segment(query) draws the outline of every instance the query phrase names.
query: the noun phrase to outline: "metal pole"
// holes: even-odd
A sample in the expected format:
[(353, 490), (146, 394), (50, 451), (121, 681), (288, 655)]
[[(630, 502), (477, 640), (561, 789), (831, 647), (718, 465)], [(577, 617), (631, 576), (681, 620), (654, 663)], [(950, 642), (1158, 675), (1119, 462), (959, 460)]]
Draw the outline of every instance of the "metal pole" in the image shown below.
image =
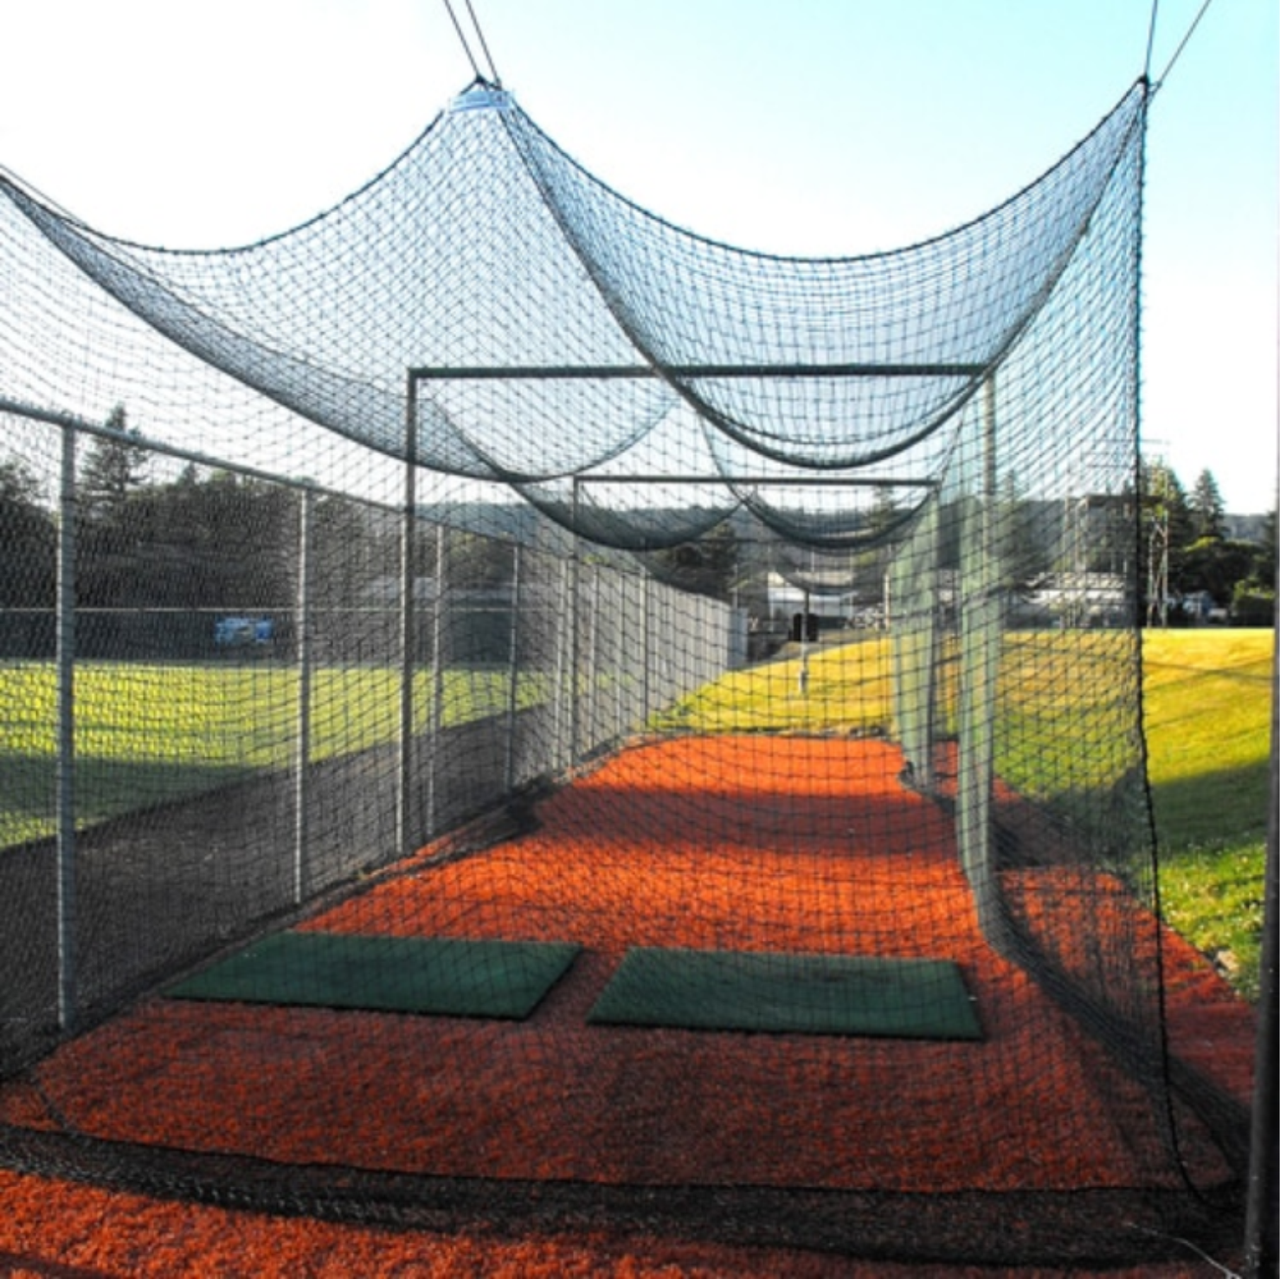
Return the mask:
[(600, 597), (602, 568), (595, 564), (592, 571), (591, 602), (589, 619), (591, 640), (587, 690), (589, 717), (589, 735), (588, 748), (594, 748), (602, 738), (598, 700), (600, 673)]
[(304, 488), (301, 498), (299, 524), (299, 557), (296, 630), (297, 636), (297, 698), (295, 785), (295, 834), (293, 868), (293, 901), (299, 905), (305, 898), (308, 886), (306, 865), (309, 830), (309, 770), (311, 731), (312, 645), (311, 596), (312, 522), (314, 507), (314, 493)]
[(961, 636), (962, 673), (957, 824), (962, 863), (975, 899), (980, 925), (988, 941), (999, 948), (1002, 937), (999, 885), (995, 875), (991, 809), (991, 793), (994, 763), (994, 711), (1001, 622), (996, 544), (996, 388), (993, 374), (984, 384), (981, 411), (983, 463), (974, 547), (962, 552), (962, 565), (967, 561), (973, 569), (962, 573), (964, 591)]
[(566, 651), (570, 643), (566, 629), (573, 625), (568, 606), (569, 582), (569, 568), (565, 561), (559, 560), (559, 581), (557, 589), (557, 604), (554, 682), (554, 746), (552, 755), (557, 770), (564, 768), (567, 745), (565, 727)]
[(1280, 1258), (1278, 1227), (1280, 1220), (1280, 1138), (1278, 1134), (1278, 1028), (1280, 1024), (1280, 978), (1276, 969), (1280, 961), (1280, 880), (1280, 609), (1276, 610), (1273, 651), (1270, 794), (1264, 887), (1264, 912), (1249, 1161), (1246, 1190), (1245, 1273), (1248, 1279), (1259, 1279), (1276, 1274)]
[(578, 521), (579, 486), (576, 475), (573, 480), (572, 494), (573, 540), (569, 587), (570, 663), (568, 687), (569, 691), (570, 731), (569, 768), (576, 768), (579, 759), (580, 743), (579, 670), (580, 656), (580, 539), (577, 531)]
[(512, 591), (508, 671), (509, 683), (508, 716), (508, 729), (506, 738), (505, 787), (508, 794), (514, 791), (516, 780), (516, 736), (519, 705), (519, 653), (520, 631), (522, 547), (517, 542), (513, 549)]
[(56, 640), (57, 720), (56, 810), (57, 840), (57, 867), (58, 1027), (66, 1032), (74, 1027), (76, 1013), (76, 941), (77, 909), (76, 894), (75, 709), (74, 705), (77, 499), (76, 494), (76, 429), (63, 426), (59, 506), (60, 517), (57, 562)]
[(651, 711), (651, 648), (650, 615), (652, 611), (653, 581), (647, 574), (642, 580), (641, 606), (642, 640), (642, 724), (647, 727)]
[(432, 693), (429, 706), (428, 735), (430, 762), (428, 777), (427, 835), (434, 835), (437, 827), (438, 776), (442, 757), (441, 744), (445, 695), (445, 661), (444, 610), (446, 589), (447, 559), (446, 525), (439, 523), (436, 529), (436, 564), (431, 637)]
[(406, 381), (405, 462), (401, 527), (401, 565), (399, 598), (400, 660), (400, 694), (398, 782), (396, 821), (396, 848), (402, 856), (411, 852), (413, 843), (410, 804), (413, 769), (413, 672), (415, 663), (416, 623), (414, 608), (414, 587), (417, 575), (416, 554), (416, 453), (417, 383), (411, 372)]
[(811, 603), (810, 596), (810, 591), (806, 588), (803, 593), (800, 632), (800, 658), (798, 678), (798, 691), (801, 697), (807, 696), (809, 675), (808, 664), (808, 638), (809, 616)]
[(618, 602), (617, 609), (610, 612), (613, 619), (611, 657), (611, 670), (614, 693), (613, 700), (613, 738), (621, 738), (627, 727), (626, 713), (623, 696), (624, 674), (629, 684), (629, 672), (624, 666), (625, 641), (627, 622), (627, 607), (631, 574), (614, 571), (612, 575)]

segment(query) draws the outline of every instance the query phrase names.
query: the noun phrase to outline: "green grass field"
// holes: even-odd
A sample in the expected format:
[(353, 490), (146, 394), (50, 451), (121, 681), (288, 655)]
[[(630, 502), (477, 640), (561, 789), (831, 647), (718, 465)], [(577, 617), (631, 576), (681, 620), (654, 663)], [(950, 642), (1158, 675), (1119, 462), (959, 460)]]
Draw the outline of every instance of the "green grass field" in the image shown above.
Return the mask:
[[(1242, 993), (1256, 997), (1262, 915), (1264, 848), (1268, 804), (1272, 631), (1181, 630), (1145, 633), (1143, 695), (1151, 781), (1162, 854), (1160, 885), (1165, 918), (1223, 969)], [(189, 666), (87, 664), (77, 669), (77, 810), (82, 824), (214, 788), (258, 771), (291, 765), (298, 711), (296, 673), (266, 664)], [(891, 672), (888, 640), (874, 637), (846, 644), (817, 646), (806, 655), (737, 671), (685, 699), (654, 722), (657, 728), (708, 731), (878, 732), (891, 720)], [(1107, 737), (1123, 719), (1127, 697), (1081, 699), (1058, 666), (1054, 637), (1011, 635), (1005, 645), (1003, 777), (1030, 794), (1096, 782), (1089, 770), (1106, 771)], [(50, 664), (16, 663), (0, 667), (0, 846), (53, 834), (55, 685)], [(395, 741), (398, 730), (397, 672), (373, 668), (317, 671), (313, 682), (312, 761)], [(510, 692), (504, 673), (460, 670), (446, 675), (441, 719), (445, 726), (505, 710)], [(1051, 746), (1071, 705), (1070, 734), (1092, 742), (1091, 750), (1070, 752), (1076, 772), (1063, 777)], [(428, 725), (432, 684), (430, 671), (418, 675), (414, 701), (419, 729)], [(546, 697), (537, 677), (526, 677), (520, 688), (521, 706)], [(1101, 632), (1099, 660), (1109, 660)]]
[[(1269, 630), (1201, 630), (1147, 631), (1144, 636), (1144, 724), (1161, 859), (1160, 884), (1163, 914), (1174, 927), (1216, 962), (1240, 993), (1257, 998), (1265, 862), (1273, 633)], [(1073, 789), (1104, 782), (1127, 763), (1128, 751), (1108, 749), (1129, 722), (1132, 688), (1110, 693), (1103, 679), (1092, 696), (1080, 697), (1081, 663), (1090, 661), (1091, 632), (1061, 641), (1047, 634), (1013, 633), (1004, 642), (999, 773), (1020, 790), (1070, 810)], [(684, 700), (664, 717), (663, 726), (694, 731), (877, 731), (889, 725), (891, 714), (889, 645), (882, 636), (810, 651), (806, 687), (802, 692), (798, 657), (734, 673)], [(1096, 632), (1096, 658), (1105, 673), (1123, 652), (1116, 633)], [(1062, 641), (1074, 647), (1070, 666), (1058, 660)], [(1053, 749), (1065, 731), (1073, 738), (1070, 752)]]
[[(286, 768), (295, 762), (299, 688), (295, 670), (265, 663), (194, 665), (83, 663), (75, 670), (77, 823), (84, 827), (138, 808), (195, 795), (266, 770)], [(54, 831), (56, 685), (51, 663), (0, 664), (0, 847), (51, 835)], [(399, 732), (399, 673), (389, 668), (318, 669), (312, 679), (309, 759), (313, 762), (394, 742)], [(505, 672), (461, 669), (448, 671), (443, 682), (441, 724), (446, 727), (507, 710), (510, 686)], [(430, 723), (433, 679), (429, 669), (414, 677), (415, 729), (424, 731)], [(545, 679), (531, 673), (521, 678), (519, 704), (524, 707), (546, 696)]]
[(1144, 645), (1144, 696), (1151, 782), (1162, 855), (1160, 882), (1163, 913), (1171, 924), (1217, 963), (1240, 992), (1254, 1000), (1257, 996), (1264, 890), (1266, 824), (1269, 807), (1269, 760), (1274, 632), (1256, 630), (1148, 631)]
[(654, 724), (658, 729), (703, 732), (797, 731), (803, 732), (880, 730), (890, 722), (891, 714), (890, 648), (887, 638), (876, 637), (836, 646), (817, 646), (805, 659), (790, 657), (737, 670), (696, 691), (656, 718)]

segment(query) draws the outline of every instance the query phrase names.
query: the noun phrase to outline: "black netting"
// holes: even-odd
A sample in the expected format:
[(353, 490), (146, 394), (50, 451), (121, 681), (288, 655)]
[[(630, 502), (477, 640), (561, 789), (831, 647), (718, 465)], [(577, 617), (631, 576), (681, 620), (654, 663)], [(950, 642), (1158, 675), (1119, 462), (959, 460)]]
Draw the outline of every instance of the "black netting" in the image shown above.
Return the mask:
[(7, 178), (0, 182), (0, 973), (0, 1159), (152, 1191), (348, 1219), (562, 1228), (588, 1222), (890, 1256), (1054, 1263), (1142, 1261), (1232, 1226), (1246, 1114), (1237, 1090), (1186, 1045), (1185, 1021), (1208, 991), (1195, 955), (1159, 923), (1139, 709), (1137, 454), (1140, 223), (1146, 84), (1140, 82), (1069, 156), (999, 208), (937, 239), (891, 253), (823, 260), (764, 256), (701, 239), (632, 204), (573, 163), (497, 88), (477, 81), (388, 169), (336, 208), (285, 234), (235, 250), (181, 253), (125, 243), (81, 224)]

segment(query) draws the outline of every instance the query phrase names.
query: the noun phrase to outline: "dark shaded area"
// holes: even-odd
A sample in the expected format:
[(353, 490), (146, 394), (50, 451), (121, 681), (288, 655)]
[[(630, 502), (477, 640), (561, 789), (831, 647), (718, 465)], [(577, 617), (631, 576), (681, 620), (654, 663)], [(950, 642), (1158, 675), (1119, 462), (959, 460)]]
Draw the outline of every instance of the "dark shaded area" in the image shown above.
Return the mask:
[[(72, 938), (74, 1034), (101, 1022), (132, 1000), (233, 945), (309, 912), (338, 888), (401, 857), (396, 822), (400, 759), (395, 747), (383, 747), (309, 766), (302, 863), (296, 863), (298, 781), (292, 771), (267, 774), (183, 801), (144, 808), (77, 833), (74, 884), (76, 926)], [(0, 993), (0, 1076), (11, 1074), (52, 1049), (68, 1032), (59, 1027), (58, 854), (56, 840), (47, 839), (0, 851), (0, 971), (7, 975)], [(494, 804), (510, 768), (533, 768), (542, 734), (552, 730), (541, 708), (521, 713), (519, 757), (509, 760), (509, 719), (497, 717), (443, 730), (433, 747), (425, 736), (415, 744), (413, 780), (407, 815), (413, 848)]]
[(810, 1190), (739, 1186), (627, 1186), (572, 1182), (414, 1176), (274, 1163), (245, 1157), (187, 1153), (124, 1143), (84, 1143), (65, 1135), (0, 1127), (0, 1156), (16, 1170), (171, 1199), (335, 1221), (444, 1232), (479, 1232), (499, 1239), (590, 1231), (712, 1241), (741, 1246), (789, 1247), (873, 1259), (1054, 1267), (1128, 1265), (1185, 1258), (1188, 1237), (1218, 1256), (1232, 1256), (1239, 1247), (1239, 1201), (1234, 1192), (1209, 1196), (1174, 1190), (922, 1194)]

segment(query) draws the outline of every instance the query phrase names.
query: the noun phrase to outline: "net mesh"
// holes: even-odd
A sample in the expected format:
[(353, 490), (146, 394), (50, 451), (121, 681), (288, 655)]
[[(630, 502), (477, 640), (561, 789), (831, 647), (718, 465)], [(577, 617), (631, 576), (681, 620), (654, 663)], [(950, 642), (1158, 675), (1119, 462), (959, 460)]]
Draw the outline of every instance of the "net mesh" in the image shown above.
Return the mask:
[[(1139, 715), (1137, 500), (1138, 275), (1146, 84), (1138, 83), (1072, 153), (999, 208), (939, 238), (891, 253), (820, 260), (761, 255), (702, 239), (637, 207), (575, 164), (499, 88), (477, 81), (391, 166), (343, 203), (290, 232), (234, 250), (175, 253), (102, 235), (9, 178), (0, 181), (0, 545), (0, 770), (0, 1155), (13, 1165), (198, 1197), (364, 1220), (594, 1222), (889, 1255), (1056, 1261), (1138, 1258), (1232, 1222), (1245, 1122), (1237, 1087), (1180, 1047), (1188, 1003), (1231, 1002), (1159, 921)], [(380, 987), (526, 988), (541, 943), (569, 944), (575, 957), (523, 1018), (385, 1011)], [(254, 963), (256, 939), (302, 932), (359, 939), (359, 971), (263, 973), (224, 998), (183, 998), (179, 980)], [(657, 987), (608, 1025), (590, 1016), (627, 957), (658, 949)], [(956, 973), (978, 1036), (955, 1038), (935, 1017)], [(411, 938), (510, 945), (451, 949), (412, 972)], [(871, 970), (815, 960), (885, 960)]]

